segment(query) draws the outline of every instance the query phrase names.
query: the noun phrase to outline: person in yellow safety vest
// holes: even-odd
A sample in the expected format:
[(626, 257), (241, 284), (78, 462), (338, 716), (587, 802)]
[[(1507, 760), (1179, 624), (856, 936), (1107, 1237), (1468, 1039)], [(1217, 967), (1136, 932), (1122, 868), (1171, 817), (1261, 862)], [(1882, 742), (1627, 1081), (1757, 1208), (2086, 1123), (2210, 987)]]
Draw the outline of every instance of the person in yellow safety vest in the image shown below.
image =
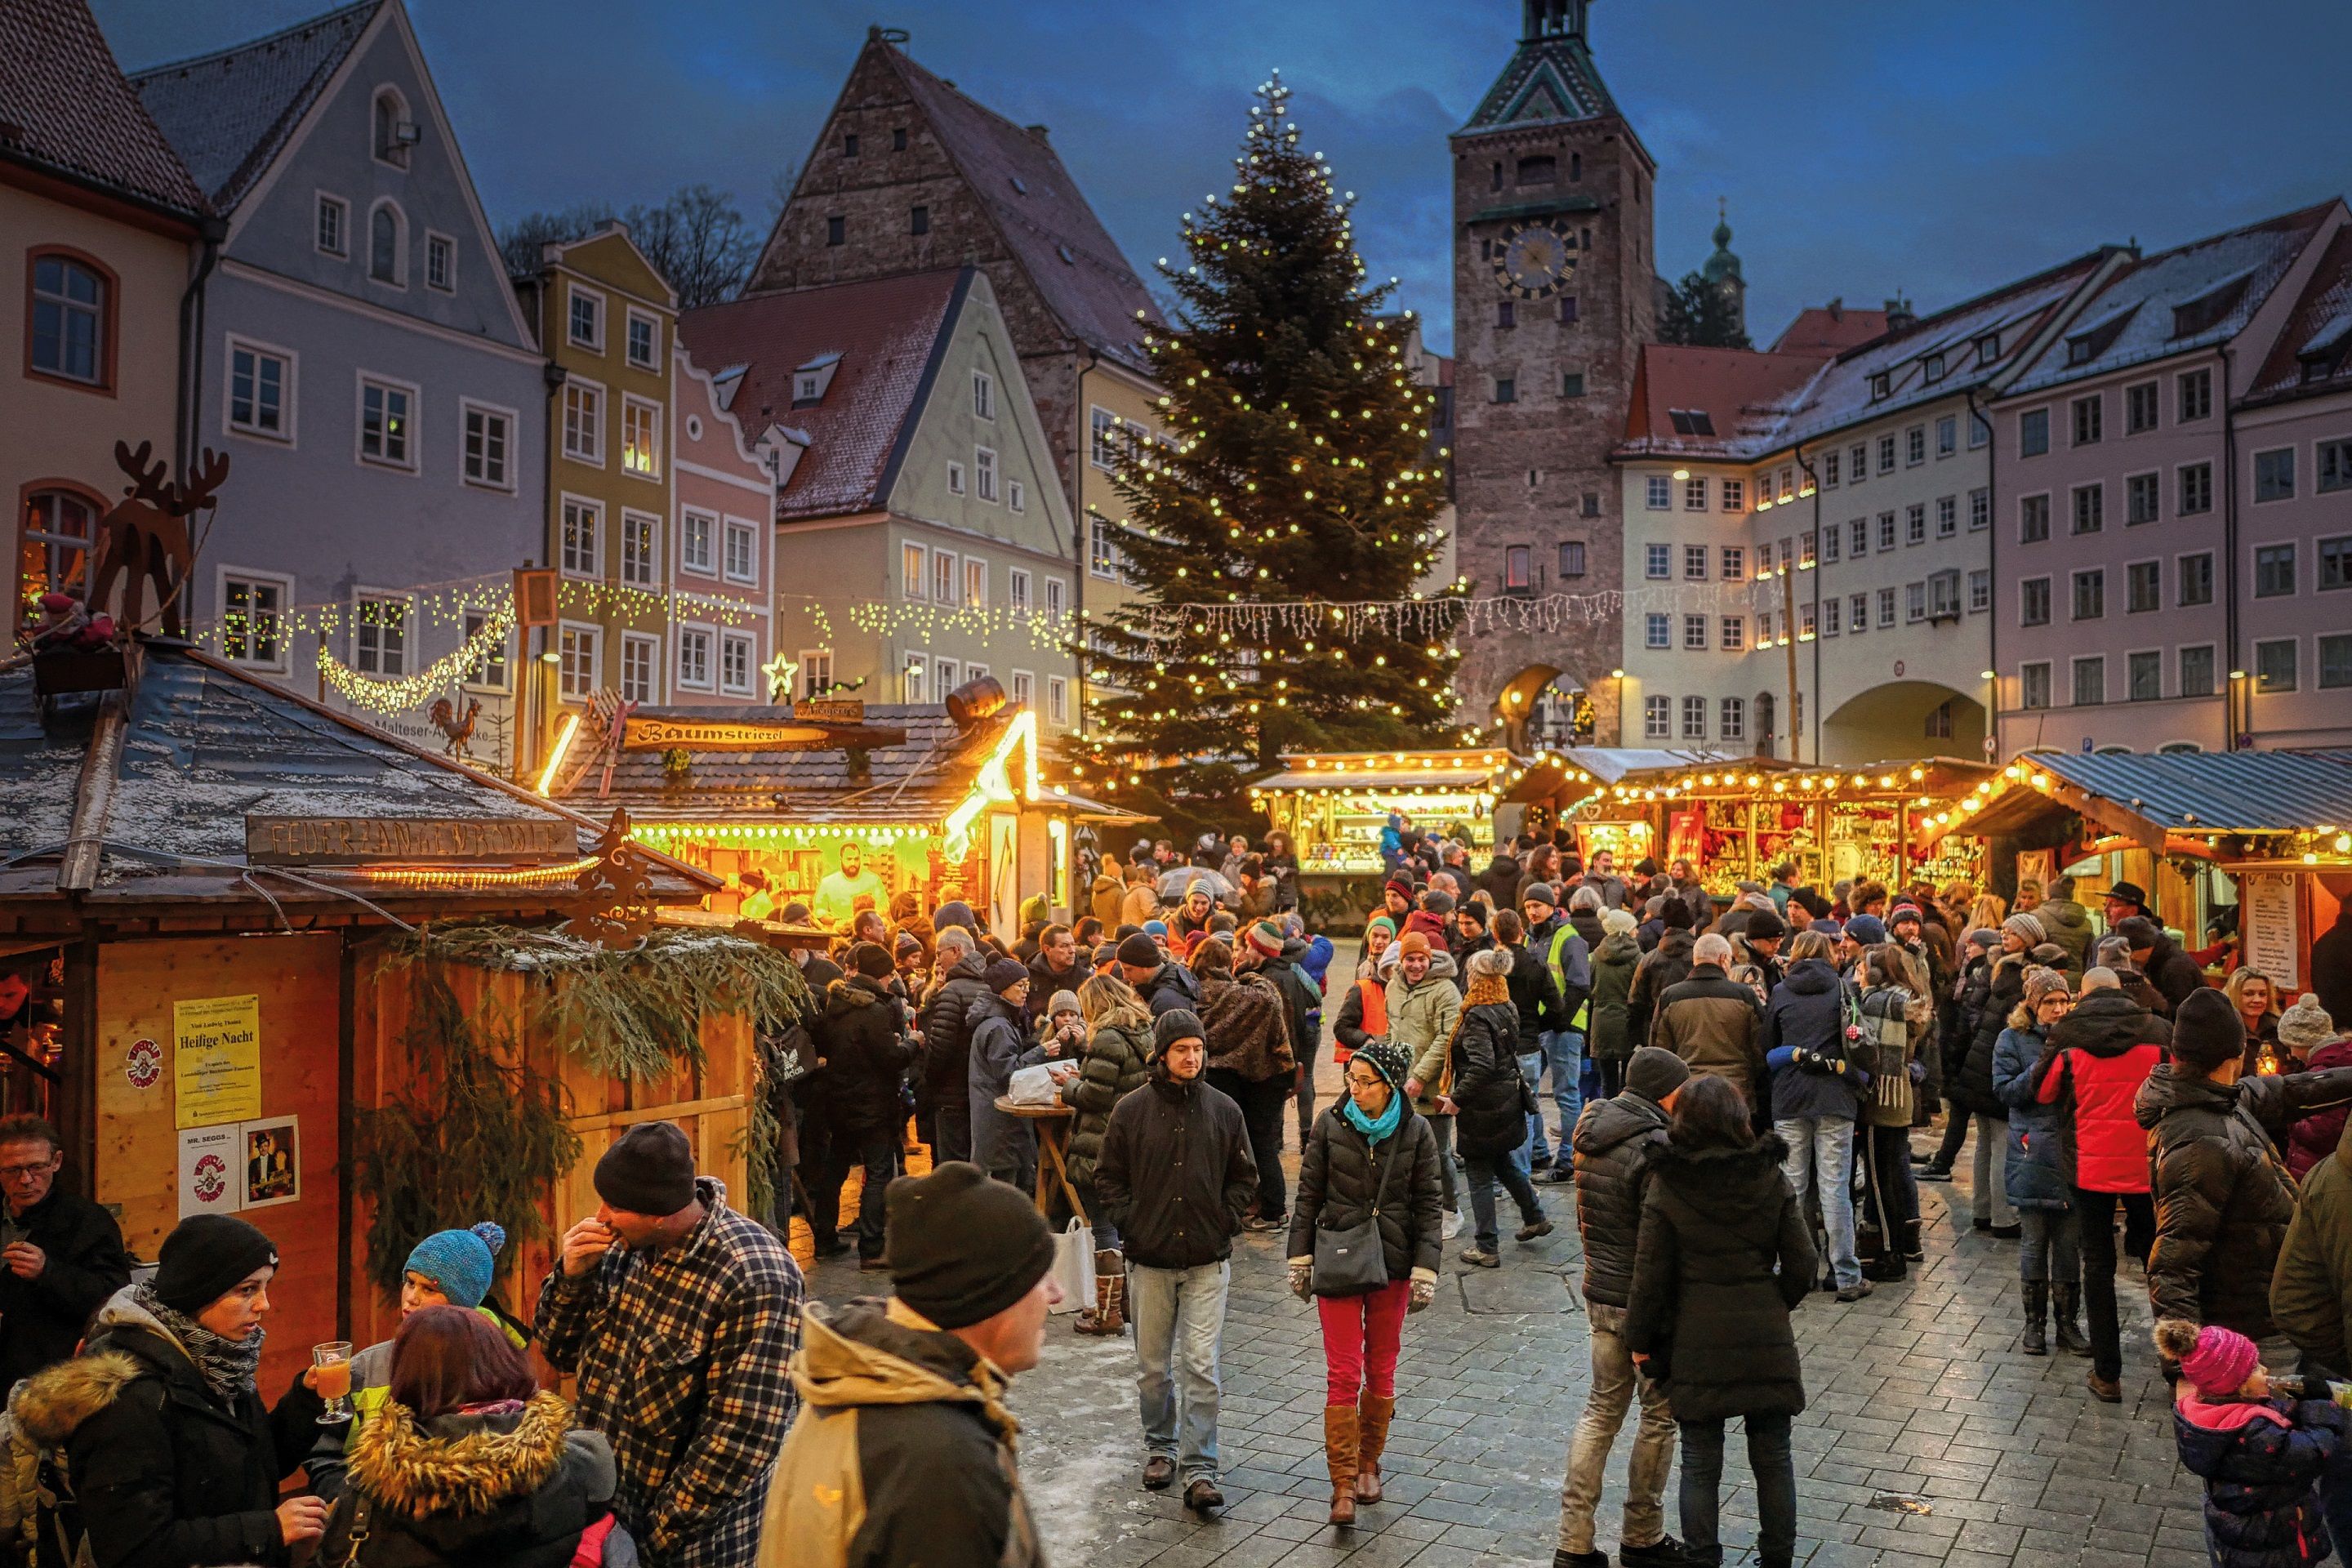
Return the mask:
[[(527, 1346), (528, 1335), (485, 1301), (492, 1284), (496, 1257), (507, 1240), (503, 1227), (486, 1220), (468, 1228), (439, 1231), (419, 1241), (405, 1262), (400, 1300), (403, 1320), (429, 1306), (452, 1305), (475, 1310), (489, 1320), (520, 1349)], [(346, 1447), (360, 1427), (379, 1413), (389, 1396), (393, 1341), (387, 1340), (359, 1352), (352, 1360), (350, 1402), (356, 1413), (352, 1422), (325, 1426), (304, 1467), (317, 1493), (331, 1500), (341, 1493)]]

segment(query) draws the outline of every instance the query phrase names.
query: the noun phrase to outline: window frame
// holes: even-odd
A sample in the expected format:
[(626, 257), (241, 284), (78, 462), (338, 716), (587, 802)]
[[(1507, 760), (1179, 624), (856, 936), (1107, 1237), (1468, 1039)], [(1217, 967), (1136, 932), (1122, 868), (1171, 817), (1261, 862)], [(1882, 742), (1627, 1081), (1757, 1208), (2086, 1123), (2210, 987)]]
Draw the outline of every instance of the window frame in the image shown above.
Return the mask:
[[(624, 391), (621, 400), (619, 455), (621, 474), (641, 480), (659, 484), (663, 479), (665, 408), (660, 402)], [(645, 429), (650, 433), (650, 464), (643, 466), (632, 465), (630, 455), (633, 417), (645, 416)]]
[[(497, 643), (497, 652), (460, 673), (459, 684), (462, 689), (509, 694), (513, 689), (515, 628), (510, 625)], [(467, 606), (461, 610), (459, 624), (461, 641), (469, 641), (487, 624), (493, 612), (486, 607)], [(493, 680), (480, 678), (493, 668), (504, 672), (502, 679)]]
[[(2254, 639), (2252, 644), (2251, 658), (2247, 668), (2252, 693), (2261, 695), (2285, 694), (2301, 690), (2301, 637), (2291, 636), (2284, 637)], [(2264, 650), (2284, 648), (2288, 653), (2290, 665), (2285, 684), (2266, 684), (2267, 678), (2263, 667)]]
[(1686, 694), (1681, 699), (1677, 735), (1679, 739), (1703, 741), (1706, 739), (1707, 704), (1705, 695)]
[[(2106, 673), (2107, 656), (2103, 653), (2073, 656), (2069, 661), (2070, 684), (2068, 707), (2073, 708), (2101, 707), (2108, 705)], [(2096, 701), (2083, 701), (2084, 674), (2086, 669), (2095, 671), (2097, 677), (2098, 693)]]
[[(583, 701), (593, 700), (601, 679), (604, 628), (598, 624), (560, 618), (553, 641), (557, 655), (558, 695), (562, 701)], [(585, 685), (576, 690), (573, 687), (574, 668), (566, 644), (568, 638), (585, 652)]]
[[(610, 399), (605, 383), (576, 374), (566, 377), (559, 401), (560, 450), (565, 460), (599, 469), (610, 467), (604, 441), (603, 416)], [(594, 439), (593, 455), (574, 447), (572, 411), (575, 395), (593, 403), (593, 417), (584, 418), (580, 426)]]
[[(679, 574), (718, 580), (721, 573), (723, 516), (706, 509), (681, 504), (678, 521), (678, 570)], [(707, 525), (700, 529), (703, 555), (698, 564), (689, 552), (689, 546), (697, 531), (696, 524)]]
[(1670, 542), (1645, 542), (1643, 548), (1644, 581), (1673, 581), (1673, 548)]
[(986, 556), (979, 554), (965, 554), (962, 559), (959, 584), (961, 593), (958, 608), (985, 612), (989, 606), (990, 590), (990, 561)]
[[(679, 619), (673, 622), (675, 649), (671, 660), (671, 674), (675, 689), (703, 693), (717, 693), (719, 675), (718, 654), (718, 626), (714, 623)], [(701, 679), (689, 679), (686, 660), (689, 637), (700, 638), (702, 656)]]
[[(2194, 423), (2212, 416), (2212, 374), (2210, 365), (2175, 373), (2176, 422), (2179, 424)], [(2189, 413), (2191, 389), (2196, 391), (2197, 413)]]
[[(24, 339), (24, 372), (26, 377), (49, 385), (66, 387), (110, 398), (116, 395), (121, 283), (116, 270), (92, 254), (61, 244), (38, 244), (27, 247), (25, 254)], [(46, 258), (56, 258), (90, 272), (99, 283), (100, 299), (94, 312), (99, 341), (92, 357), (95, 377), (87, 379), (37, 365), (34, 355), (36, 312), (39, 295), (36, 286), (38, 261)], [(60, 302), (68, 309), (86, 309), (82, 302), (67, 300)]]
[[(2251, 489), (2249, 495), (2251, 504), (2261, 505), (2292, 501), (2296, 499), (2299, 486), (2299, 466), (2296, 446), (2288, 446), (2253, 450), (2249, 455), (2248, 473)], [(2285, 459), (2284, 489), (2273, 489), (2272, 493), (2264, 494), (2264, 486), (2273, 479), (2263, 472), (2265, 459)]]
[[(354, 672), (388, 679), (404, 679), (412, 673), (417, 650), (412, 646), (417, 631), (415, 595), (404, 590), (359, 588), (352, 590), (349, 638), (347, 650), (349, 666)], [(362, 620), (362, 606), (370, 605), (398, 605), (401, 608), (399, 668), (383, 668), (384, 652), (380, 640), (375, 656), (377, 668), (370, 668), (364, 661), (362, 634), (367, 628)]]
[[(2315, 635), (2314, 640), (2314, 690), (2352, 689), (2352, 633), (2323, 632)], [(2329, 655), (2332, 650), (2341, 651), (2347, 655), (2338, 667), (2346, 669), (2347, 679), (2331, 681), (2326, 679), (2329, 668)]]
[(1089, 518), (1087, 574), (1095, 579), (1117, 583), (1121, 580), (1123, 563), (1110, 521), (1097, 513)]
[[(233, 331), (224, 334), (222, 427), (224, 436), (259, 442), (290, 450), (299, 450), (299, 432), (297, 427), (299, 352)], [(258, 376), (258, 357), (264, 356), (284, 362), (279, 391), (282, 430), (276, 434), (234, 422), (236, 354), (242, 351), (257, 356), (256, 373)]]
[[(422, 389), (415, 383), (362, 369), (355, 372), (353, 445), (354, 463), (363, 468), (416, 477), (422, 473)], [(383, 457), (369, 457), (366, 452), (366, 397), (371, 385), (386, 392), (403, 393), (408, 399), (406, 416), (409, 427), (404, 435), (406, 461), (398, 461)]]
[[(804, 647), (798, 650), (796, 657), (799, 687), (794, 700), (804, 700), (822, 697), (834, 682), (835, 652), (830, 647)], [(821, 682), (817, 679), (820, 670), (824, 678)]]
[[(2300, 572), (2299, 540), (2252, 542), (2247, 581), (2249, 599), (2285, 599), (2298, 596)], [(2264, 567), (2275, 564), (2280, 553), (2284, 552), (2285, 586), (2266, 591), (2263, 586)]]
[[(618, 581), (624, 586), (656, 590), (661, 584), (662, 542), (659, 532), (661, 521), (658, 514), (624, 505), (619, 513), (620, 527), (616, 538), (618, 548)], [(641, 574), (632, 575), (633, 560)]]
[[(721, 626), (719, 637), (718, 681), (720, 694), (750, 698), (758, 694), (758, 675), (761, 662), (758, 658), (759, 639), (754, 632)], [(743, 648), (743, 674), (740, 683), (730, 683), (728, 671), (730, 649), (739, 645)]]
[[(2164, 650), (2160, 647), (2126, 649), (2123, 655), (2125, 662), (2125, 685), (2124, 702), (2129, 703), (2162, 700), (2164, 696)], [(2141, 660), (2155, 660), (2155, 690), (2147, 697), (2138, 696), (2134, 689), (2134, 680), (2142, 667)]]
[(1672, 490), (1673, 481), (1669, 474), (1653, 473), (1644, 476), (1644, 510), (1648, 511), (1666, 511), (1672, 510)]
[[(2043, 627), (2052, 625), (2054, 615), (2054, 580), (2050, 574), (2019, 579), (2018, 626), (2021, 628)], [(2032, 590), (2039, 587), (2042, 612), (2038, 619), (2032, 616)]]
[[(348, 199), (320, 188), (314, 188), (312, 235), (314, 253), (343, 261), (352, 259), (351, 205)], [(335, 214), (340, 247), (332, 249), (323, 243), (324, 220), (330, 210)]]
[[(623, 700), (658, 704), (662, 699), (663, 639), (660, 635), (625, 628), (620, 635), (620, 656), (616, 679), (616, 689)], [(631, 698), (629, 691), (631, 654), (639, 650), (645, 651), (646, 694), (640, 698)]]
[[(2210, 459), (2175, 465), (2175, 517), (2204, 516), (2212, 512), (2214, 493), (2213, 465)], [(2198, 479), (2201, 505), (2189, 506), (2189, 482), (2192, 475)]]
[(2069, 403), (2070, 449), (2098, 445), (2104, 443), (2104, 390), (2072, 398)]
[[(2210, 698), (2219, 694), (2221, 671), (2217, 657), (2217, 644), (2210, 642), (2179, 645), (2174, 649), (2173, 668), (2175, 692), (2178, 697), (2185, 699)], [(2202, 654), (2204, 658), (2204, 678), (2200, 689), (2192, 690), (2187, 676), (2187, 661), (2191, 654)]]
[(1664, 612), (1644, 612), (1644, 651), (1670, 651), (1673, 646), (1672, 616)]
[[(559, 575), (572, 580), (600, 582), (604, 580), (605, 503), (601, 498), (565, 491), (558, 494), (557, 544)], [(574, 565), (571, 510), (576, 507), (582, 510), (593, 524), (586, 569)]]
[(1050, 674), (1046, 679), (1046, 722), (1058, 727), (1066, 727), (1069, 721), (1068, 688), (1067, 677)]
[[(610, 298), (606, 291), (574, 279), (567, 278), (564, 300), (564, 346), (583, 351), (602, 357), (605, 352)], [(576, 305), (581, 301), (593, 305), (592, 316), (594, 331), (592, 338), (582, 338), (577, 329)]]
[[(2214, 603), (2217, 590), (2216, 552), (2210, 548), (2179, 552), (2173, 557), (2175, 587), (2174, 592), (2174, 608), (2209, 607)], [(2194, 600), (2186, 597), (2191, 576), (2186, 569), (2190, 562), (2200, 563), (2199, 577), (2204, 592), (2203, 597)]]
[[(2315, 439), (2313, 445), (2314, 467), (2314, 496), (2330, 494), (2352, 489), (2352, 437), (2322, 437)], [(2331, 454), (2335, 458), (2334, 466), (2336, 477), (2333, 483), (2326, 482)]]
[[(2021, 461), (2050, 455), (2052, 448), (2050, 425), (2050, 406), (2046, 405), (2035, 408), (2020, 410), (2017, 416), (2017, 454)], [(2029, 437), (2029, 432), (2039, 431), (2039, 445), (2034, 445)]]
[(1673, 736), (1673, 702), (1670, 697), (1660, 695), (1643, 697), (1643, 731), (1645, 740), (1671, 740)]
[[(367, 242), (369, 253), (363, 264), (363, 275), (368, 282), (392, 289), (405, 291), (408, 286), (408, 250), (409, 225), (404, 210), (397, 200), (386, 195), (370, 204), (368, 215), (369, 235)], [(375, 266), (375, 226), (377, 216), (388, 211), (392, 216), (394, 225), (393, 244), (393, 277), (387, 278), (378, 275)]]
[[(2159, 380), (2152, 378), (2125, 385), (2122, 389), (2125, 412), (2123, 435), (2126, 437), (2158, 432), (2161, 423), (2161, 387)], [(2136, 421), (2137, 401), (2144, 401), (2148, 416), (2145, 424)]]
[[(757, 521), (724, 514), (720, 519), (719, 569), (723, 580), (740, 585), (756, 587), (761, 578), (760, 542), (761, 530)], [(735, 545), (739, 538), (748, 540), (748, 570), (742, 573), (734, 571)]]
[[(663, 346), (661, 320), (658, 314), (625, 301), (624, 361), (630, 368), (656, 374), (660, 374)], [(646, 358), (639, 359), (635, 353), (635, 330), (641, 323), (649, 330), (651, 352)]]
[[(397, 129), (403, 125), (414, 125), (406, 95), (392, 83), (378, 84), (371, 94), (368, 130), (372, 162), (405, 172), (410, 167), (409, 144), (396, 140)], [(390, 125), (395, 135), (390, 138), (379, 133), (380, 111), (388, 100), (395, 108)]]
[[(445, 294), (455, 294), (457, 288), (457, 243), (455, 237), (428, 228), (425, 237), (425, 282), (427, 289)], [(441, 280), (436, 281), (434, 273), (436, 256), (446, 261)]]
[[(2054, 672), (2053, 661), (2045, 659), (2021, 662), (2018, 677), (2020, 707), (2021, 710), (2046, 711), (2054, 709)], [(2035, 676), (2039, 677), (2040, 700), (2035, 700), (2032, 689)]]
[[(2103, 564), (2072, 570), (2070, 574), (2070, 623), (2106, 619), (2105, 593), (2106, 568)], [(2086, 588), (2094, 607), (2085, 612)]]
[[(286, 620), (295, 598), (296, 579), (289, 574), (223, 563), (215, 569), (215, 604), (219, 608), (218, 646), (221, 658), (241, 668), (282, 675), (290, 671), (294, 629)], [(271, 633), (278, 652), (268, 659), (242, 657), (231, 651), (228, 628), (230, 585), (233, 582), (254, 586), (267, 585), (278, 590), (278, 607), (270, 613), (276, 621)]]
[[(2161, 558), (2144, 558), (2124, 562), (2126, 616), (2161, 612), (2164, 607), (2164, 588)], [(2138, 605), (2137, 590), (2144, 579), (2139, 574), (2153, 574), (2153, 594), (2145, 607)]]
[(995, 448), (975, 444), (971, 474), (973, 498), (983, 502), (1001, 505), (1001, 466), (998, 453)]
[[(458, 437), (459, 441), (458, 469), (462, 482), (478, 489), (513, 495), (518, 490), (516, 443), (520, 426), (520, 411), (463, 395), (459, 400)], [(505, 422), (503, 468), (506, 476), (503, 480), (476, 476), (469, 470), (471, 433), (468, 422), (477, 416)], [(485, 425), (485, 452), (487, 459), (488, 428)]]

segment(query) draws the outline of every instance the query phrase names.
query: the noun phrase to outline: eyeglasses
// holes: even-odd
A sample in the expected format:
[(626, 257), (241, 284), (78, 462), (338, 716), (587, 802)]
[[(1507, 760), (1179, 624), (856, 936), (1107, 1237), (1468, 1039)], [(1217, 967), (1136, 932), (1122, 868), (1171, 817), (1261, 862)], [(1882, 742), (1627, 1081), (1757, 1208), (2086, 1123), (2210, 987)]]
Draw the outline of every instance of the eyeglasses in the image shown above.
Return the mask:
[(53, 1169), (54, 1161), (54, 1157), (32, 1163), (5, 1166), (0, 1166), (0, 1179), (14, 1181), (28, 1180), (37, 1175), (47, 1173)]

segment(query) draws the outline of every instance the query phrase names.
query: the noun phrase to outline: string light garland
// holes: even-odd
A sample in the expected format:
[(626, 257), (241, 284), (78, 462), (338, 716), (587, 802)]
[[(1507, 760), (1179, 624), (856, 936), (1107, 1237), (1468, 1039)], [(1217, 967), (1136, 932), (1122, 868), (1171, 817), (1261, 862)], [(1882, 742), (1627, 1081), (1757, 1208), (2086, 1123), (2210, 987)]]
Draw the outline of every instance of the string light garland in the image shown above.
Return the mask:
[(387, 679), (370, 676), (353, 669), (338, 659), (322, 641), (317, 655), (318, 667), (328, 685), (352, 705), (385, 716), (414, 709), (467, 679), (496, 649), (503, 649), (515, 618), (510, 599), (508, 605), (489, 613), (478, 630), (450, 653), (411, 676)]

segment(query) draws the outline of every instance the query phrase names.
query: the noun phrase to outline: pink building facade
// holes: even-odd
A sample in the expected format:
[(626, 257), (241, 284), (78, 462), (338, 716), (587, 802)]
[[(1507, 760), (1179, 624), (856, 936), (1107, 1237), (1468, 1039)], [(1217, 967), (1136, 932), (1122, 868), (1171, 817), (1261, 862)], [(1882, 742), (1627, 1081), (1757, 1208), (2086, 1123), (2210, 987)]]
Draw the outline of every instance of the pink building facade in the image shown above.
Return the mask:
[[(726, 405), (712, 374), (677, 346), (672, 445), (677, 514), (671, 532), (672, 631), (680, 647), (679, 669), (701, 672), (698, 686), (681, 675), (673, 690), (677, 703), (761, 706), (792, 700), (793, 689), (777, 689), (773, 670), (773, 534), (777, 468), (769, 450), (781, 440), (780, 433), (746, 433)], [(688, 648), (688, 638), (702, 640), (700, 652)]]
[[(2317, 696), (2317, 630), (2297, 626), (2299, 683), (2291, 690), (2256, 694), (2249, 662), (2263, 620), (2344, 605), (2316, 592), (2318, 513), (2347, 497), (2314, 492), (2319, 398), (2305, 411), (2262, 416), (2263, 422), (2296, 426), (2260, 440), (2264, 451), (2300, 444), (2300, 485), (2257, 508), (2243, 406), (2268, 380), (2267, 363), (2348, 218), (2338, 200), (2141, 259), (2117, 272), (1994, 403), (1993, 681), (2000, 751), (2223, 750), (2237, 744), (2314, 744), (2265, 732), (2264, 698)], [(2292, 592), (2256, 596), (2253, 536), (2260, 531), (2305, 538)], [(2352, 715), (2337, 716), (2336, 734), (2352, 730)], [(2296, 709), (2305, 732), (2323, 729)]]

